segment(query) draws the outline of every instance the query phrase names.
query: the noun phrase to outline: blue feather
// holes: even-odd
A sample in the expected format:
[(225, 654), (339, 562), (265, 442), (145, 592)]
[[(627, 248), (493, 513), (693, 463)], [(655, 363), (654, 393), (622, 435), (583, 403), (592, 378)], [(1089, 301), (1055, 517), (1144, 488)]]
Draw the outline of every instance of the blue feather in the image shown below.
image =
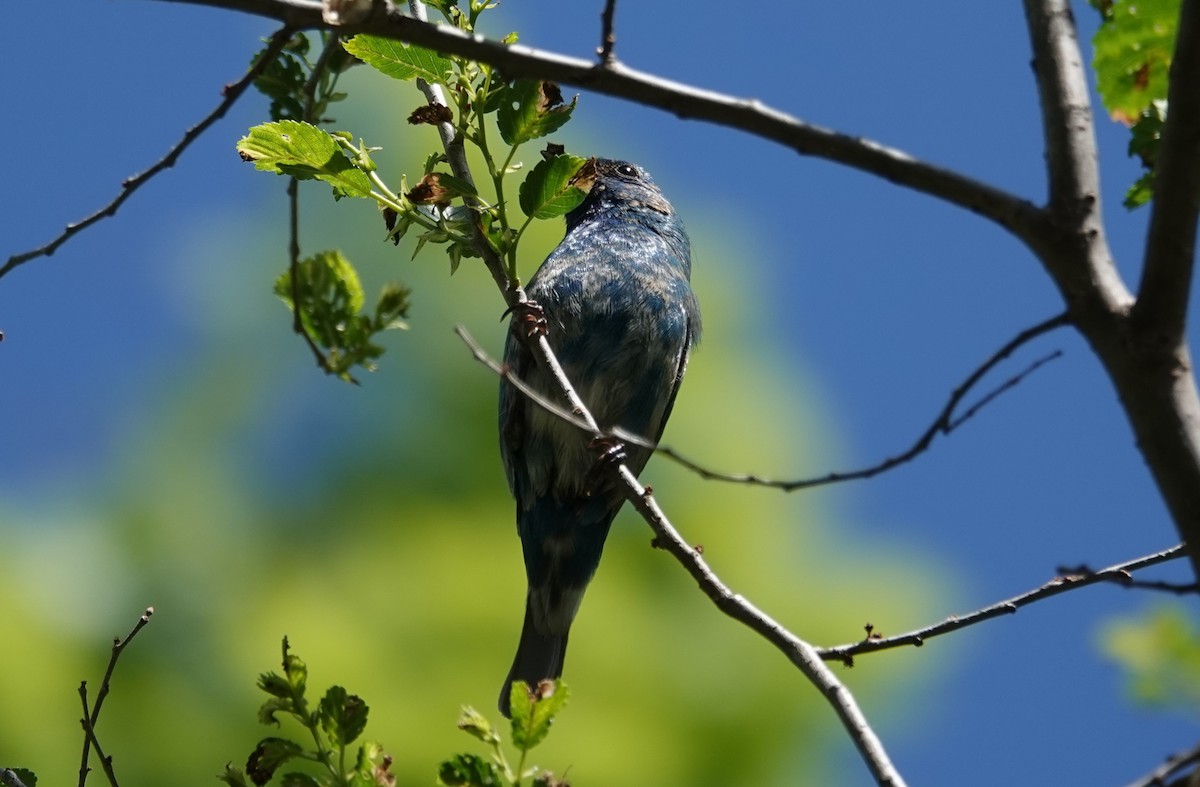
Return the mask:
[[(690, 285), (690, 242), (680, 219), (645, 171), (624, 161), (595, 160), (596, 179), (582, 204), (566, 216), (567, 234), (528, 283), (527, 294), (544, 309), (551, 345), (564, 370), (602, 429), (619, 428), (657, 442), (670, 414), (691, 350), (700, 335), (700, 310)], [(624, 500), (621, 490), (595, 471), (598, 456), (587, 435), (540, 408), (503, 380), (500, 392), (501, 457), (516, 504), (517, 531), (522, 541), (528, 587), (525, 616), (517, 654), (501, 692), (500, 709), (508, 716), (509, 688), (514, 680), (535, 684), (561, 676), (569, 631), (585, 589), (599, 563), (609, 528)], [(549, 375), (537, 365), (514, 320), (506, 342), (505, 365), (551, 402), (563, 399)], [(651, 455), (648, 449), (627, 445), (627, 467), (639, 474)]]

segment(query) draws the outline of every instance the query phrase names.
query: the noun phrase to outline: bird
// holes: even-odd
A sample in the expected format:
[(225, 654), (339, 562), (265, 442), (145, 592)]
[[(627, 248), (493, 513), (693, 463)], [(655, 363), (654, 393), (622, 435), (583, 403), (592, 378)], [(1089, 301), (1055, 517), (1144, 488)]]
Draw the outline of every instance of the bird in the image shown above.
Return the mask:
[[(656, 444), (670, 415), (691, 353), (701, 334), (700, 309), (691, 285), (691, 244), (681, 219), (644, 168), (626, 161), (590, 158), (573, 182), (589, 187), (582, 203), (566, 214), (566, 235), (526, 284), (526, 294), (533, 304), (511, 320), (504, 351), (504, 368), (549, 402), (564, 403), (563, 393), (530, 349), (530, 334), (542, 330), (569, 380), (604, 432), (618, 428)], [(511, 684), (522, 680), (532, 688), (562, 675), (569, 631), (587, 586), (597, 568), (610, 527), (625, 498), (612, 473), (603, 473), (603, 459), (620, 460), (636, 475), (641, 472), (653, 451), (643, 446), (601, 442), (538, 405), (503, 378), (499, 396), (500, 451), (508, 484), (516, 503), (517, 530), (521, 540), (528, 587), (519, 645), (499, 697), (500, 712), (509, 717)]]

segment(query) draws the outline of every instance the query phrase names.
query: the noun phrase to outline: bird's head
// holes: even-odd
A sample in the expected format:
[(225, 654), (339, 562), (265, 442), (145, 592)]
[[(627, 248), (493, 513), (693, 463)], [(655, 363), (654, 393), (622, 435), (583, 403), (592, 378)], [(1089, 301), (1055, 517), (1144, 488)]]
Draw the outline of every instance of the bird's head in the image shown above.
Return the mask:
[(571, 184), (587, 192), (584, 201), (567, 215), (568, 230), (590, 216), (596, 216), (608, 213), (644, 213), (664, 219), (674, 217), (675, 211), (655, 184), (648, 172), (639, 166), (625, 161), (593, 158), (588, 160), (572, 179)]

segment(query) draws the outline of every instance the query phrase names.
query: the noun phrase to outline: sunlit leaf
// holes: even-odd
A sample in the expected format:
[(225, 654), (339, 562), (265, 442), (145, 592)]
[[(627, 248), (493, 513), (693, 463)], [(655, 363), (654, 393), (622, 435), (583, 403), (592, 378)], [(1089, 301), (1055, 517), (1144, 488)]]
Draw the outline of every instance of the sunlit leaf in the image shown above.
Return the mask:
[(255, 126), (237, 143), (237, 149), (244, 159), (254, 162), (257, 169), (288, 175), (302, 179), (317, 179), (332, 184), (336, 196), (370, 197), (371, 186), (367, 175), (355, 167), (330, 134), (310, 124), (289, 120), (284, 120)]
[(568, 121), (577, 103), (578, 95), (568, 104), (563, 104), (561, 93), (555, 83), (542, 81), (519, 81), (514, 83), (504, 95), (497, 112), (497, 123), (503, 139), (508, 145), (516, 145), (553, 133)]
[(445, 81), (447, 72), (453, 70), (453, 63), (433, 51), (387, 38), (360, 34), (343, 43), (346, 50), (385, 75), (402, 80), (423, 79), (428, 82), (439, 83)]
[(586, 196), (585, 192), (569, 183), (571, 179), (587, 159), (566, 155), (559, 155), (539, 162), (528, 174), (519, 189), (520, 208), (528, 216), (538, 219), (548, 219), (563, 215), (578, 206)]
[(1174, 49), (1181, 0), (1117, 0), (1109, 9), (1109, 19), (1100, 26), (1093, 40), (1097, 88), (1110, 115), (1121, 122), (1132, 123), (1155, 99), (1165, 99), (1167, 95), (1168, 73)]

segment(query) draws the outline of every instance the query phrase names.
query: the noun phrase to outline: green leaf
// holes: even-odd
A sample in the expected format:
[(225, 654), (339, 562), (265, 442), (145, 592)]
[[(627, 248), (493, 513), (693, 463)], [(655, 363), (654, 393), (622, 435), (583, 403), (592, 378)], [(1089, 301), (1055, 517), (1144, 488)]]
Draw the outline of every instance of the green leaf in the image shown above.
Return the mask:
[(578, 206), (586, 196), (584, 191), (570, 184), (570, 180), (587, 160), (583, 158), (566, 155), (559, 155), (539, 162), (527, 175), (520, 187), (519, 196), (521, 209), (526, 215), (536, 219), (549, 219), (563, 215)]
[(1155, 178), (1155, 173), (1151, 171), (1145, 173), (1129, 187), (1123, 201), (1124, 207), (1131, 210), (1142, 206), (1150, 202), (1153, 197)]
[(281, 787), (322, 787), (321, 781), (308, 774), (296, 772), (290, 772), (281, 777)]
[(297, 709), (291, 698), (272, 698), (264, 703), (260, 708), (258, 712), (258, 719), (261, 724), (273, 724), (277, 725), (280, 723), (274, 714), (282, 712), (297, 714)]
[(502, 138), (511, 147), (553, 133), (568, 121), (577, 103), (578, 95), (568, 104), (563, 104), (560, 90), (554, 83), (542, 81), (516, 81), (510, 88), (499, 106), (497, 121)]
[(338, 746), (347, 746), (360, 736), (365, 728), (369, 708), (359, 696), (348, 694), (345, 688), (335, 685), (330, 688), (320, 702), (319, 714), (322, 728), (333, 745)]
[(255, 126), (237, 143), (237, 149), (244, 159), (254, 162), (257, 169), (288, 175), (302, 179), (319, 179), (332, 185), (335, 196), (370, 197), (371, 185), (366, 174), (355, 167), (330, 134), (310, 124), (289, 120), (284, 120)]
[[(273, 121), (288, 118), (301, 119), (304, 113), (304, 91), (308, 76), (305, 69), (305, 59), (309, 46), (308, 38), (302, 33), (296, 33), (275, 59), (266, 66), (254, 82), (255, 88), (272, 100), (268, 111)], [(253, 63), (257, 63), (266, 53), (266, 47), (253, 57)]]
[(1110, 115), (1119, 122), (1132, 123), (1155, 99), (1165, 99), (1167, 95), (1168, 73), (1174, 49), (1181, 0), (1118, 0), (1109, 9), (1110, 16), (1099, 28), (1093, 39), (1094, 55), (1093, 65), (1097, 76), (1097, 88)]
[(248, 758), (246, 766), (246, 772), (255, 785), (264, 785), (272, 779), (276, 770), (291, 759), (302, 754), (302, 748), (293, 742), (282, 738), (269, 737), (262, 740)]
[(1179, 605), (1164, 605), (1151, 613), (1110, 623), (1102, 635), (1104, 650), (1124, 667), (1128, 674), (1130, 691), (1138, 700), (1151, 705), (1183, 708), (1194, 712), (1200, 705), (1200, 631), (1187, 612)]
[(453, 69), (453, 62), (439, 55), (433, 51), (387, 38), (360, 34), (343, 43), (348, 52), (387, 76), (402, 80), (422, 79), (431, 83), (446, 83), (448, 73)]
[(471, 754), (460, 754), (452, 757), (441, 764), (438, 771), (438, 780), (440, 784), (452, 786), (479, 787), (499, 787), (504, 784), (502, 774), (496, 766), (482, 757)]
[(292, 695), (292, 685), (287, 679), (273, 672), (260, 674), (257, 684), (260, 689), (275, 697), (281, 698), (290, 699)]
[(217, 776), (218, 780), (231, 787), (248, 787), (244, 774), (242, 770), (231, 765), (231, 763), (227, 763), (224, 772)]
[(515, 682), (510, 691), (511, 723), (513, 745), (523, 751), (528, 751), (542, 742), (547, 735), (556, 715), (567, 702), (569, 693), (565, 684), (560, 679), (552, 682), (544, 681), (538, 686), (536, 692), (531, 693), (522, 682)]
[(481, 741), (489, 745), (493, 745), (499, 742), (499, 736), (486, 718), (472, 707), (464, 705), (457, 724), (458, 728), (466, 732)]

